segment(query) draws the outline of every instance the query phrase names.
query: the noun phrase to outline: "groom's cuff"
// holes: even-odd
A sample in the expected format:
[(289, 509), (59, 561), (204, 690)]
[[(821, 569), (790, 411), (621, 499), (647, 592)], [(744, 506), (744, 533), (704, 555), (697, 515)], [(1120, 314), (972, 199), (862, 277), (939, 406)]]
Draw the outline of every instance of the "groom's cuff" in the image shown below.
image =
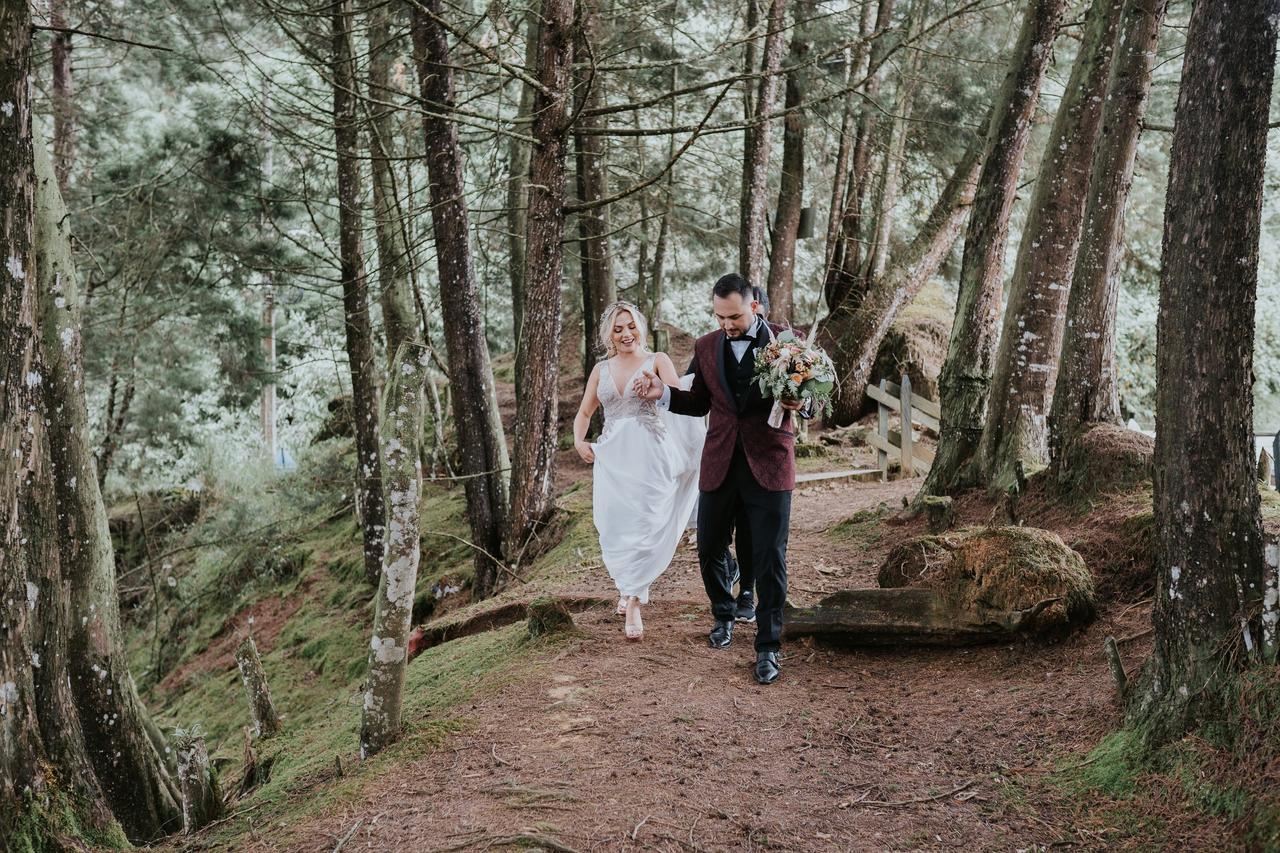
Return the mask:
[(664, 384), (662, 396), (655, 402), (660, 409), (668, 410), (669, 408), (671, 397), (671, 387)]

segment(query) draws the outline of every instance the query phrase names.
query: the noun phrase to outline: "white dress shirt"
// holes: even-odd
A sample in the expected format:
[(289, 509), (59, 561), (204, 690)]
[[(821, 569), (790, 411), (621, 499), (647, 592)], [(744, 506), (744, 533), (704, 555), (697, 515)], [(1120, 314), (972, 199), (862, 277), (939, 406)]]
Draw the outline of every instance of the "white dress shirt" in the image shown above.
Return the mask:
[[(759, 315), (755, 315), (755, 321), (748, 332), (743, 337), (728, 340), (736, 360), (740, 363), (754, 340), (762, 330), (763, 318)], [(665, 410), (669, 408), (670, 398), (670, 387), (664, 385), (662, 396), (656, 401), (658, 406)]]

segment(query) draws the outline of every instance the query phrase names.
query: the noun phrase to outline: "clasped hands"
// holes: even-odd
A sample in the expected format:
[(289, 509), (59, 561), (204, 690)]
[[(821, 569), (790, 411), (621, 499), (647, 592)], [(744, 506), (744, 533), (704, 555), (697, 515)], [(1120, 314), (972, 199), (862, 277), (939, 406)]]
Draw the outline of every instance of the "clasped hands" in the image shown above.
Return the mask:
[[(633, 383), (633, 390), (638, 398), (655, 401), (661, 398), (663, 394), (663, 384), (656, 374), (648, 370), (643, 370)], [(804, 404), (801, 400), (785, 400), (780, 400), (780, 404), (785, 410), (798, 411), (803, 408)]]

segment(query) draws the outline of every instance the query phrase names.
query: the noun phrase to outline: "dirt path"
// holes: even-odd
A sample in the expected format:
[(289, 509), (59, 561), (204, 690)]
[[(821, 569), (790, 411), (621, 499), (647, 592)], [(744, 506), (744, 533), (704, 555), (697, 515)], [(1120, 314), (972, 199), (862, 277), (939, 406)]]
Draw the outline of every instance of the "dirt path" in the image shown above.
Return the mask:
[[(646, 636), (640, 644), (622, 641), (620, 618), (602, 608), (576, 617), (581, 634), (517, 682), (481, 700), (467, 714), (473, 725), (393, 778), (372, 779), (364, 800), (292, 831), (294, 850), (329, 851), (359, 818), (361, 824), (342, 850), (485, 850), (508, 844), (573, 850), (832, 850), (1013, 849), (1063, 842), (1094, 846), (1054, 816), (1053, 803), (1017, 783), (1094, 744), (1116, 718), (1100, 637), (1137, 631), (1146, 611), (1124, 613), (1122, 625), (1105, 618), (1085, 633), (1057, 646), (1018, 645), (956, 650), (849, 651), (793, 644), (785, 648), (783, 677), (775, 686), (759, 687), (750, 678), (752, 627), (741, 626), (729, 650), (710, 650), (704, 641), (709, 622), (692, 548), (685, 543), (646, 610)], [(793, 598), (802, 602), (837, 587), (874, 585), (874, 571), (894, 535), (841, 543), (823, 533), (833, 522), (883, 502), (893, 507), (919, 483), (849, 484), (796, 493), (790, 556)], [(611, 585), (601, 576), (596, 591), (605, 595)], [(1129, 654), (1141, 654), (1143, 640), (1130, 644)]]

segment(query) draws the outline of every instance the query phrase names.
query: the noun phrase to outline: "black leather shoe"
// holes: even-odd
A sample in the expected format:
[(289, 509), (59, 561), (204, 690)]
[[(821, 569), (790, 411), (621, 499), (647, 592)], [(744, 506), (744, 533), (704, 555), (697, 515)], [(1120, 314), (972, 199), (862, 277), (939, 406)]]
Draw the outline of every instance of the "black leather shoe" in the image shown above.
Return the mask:
[(754, 595), (750, 590), (743, 590), (739, 595), (735, 604), (735, 622), (752, 623), (756, 621), (756, 615)]
[(716, 620), (715, 625), (709, 634), (709, 645), (713, 648), (724, 648), (730, 645), (732, 638), (734, 623), (732, 620)]
[(780, 672), (780, 666), (777, 652), (766, 651), (757, 653), (757, 658), (754, 670), (754, 675), (757, 682), (761, 684), (770, 684), (778, 679)]

